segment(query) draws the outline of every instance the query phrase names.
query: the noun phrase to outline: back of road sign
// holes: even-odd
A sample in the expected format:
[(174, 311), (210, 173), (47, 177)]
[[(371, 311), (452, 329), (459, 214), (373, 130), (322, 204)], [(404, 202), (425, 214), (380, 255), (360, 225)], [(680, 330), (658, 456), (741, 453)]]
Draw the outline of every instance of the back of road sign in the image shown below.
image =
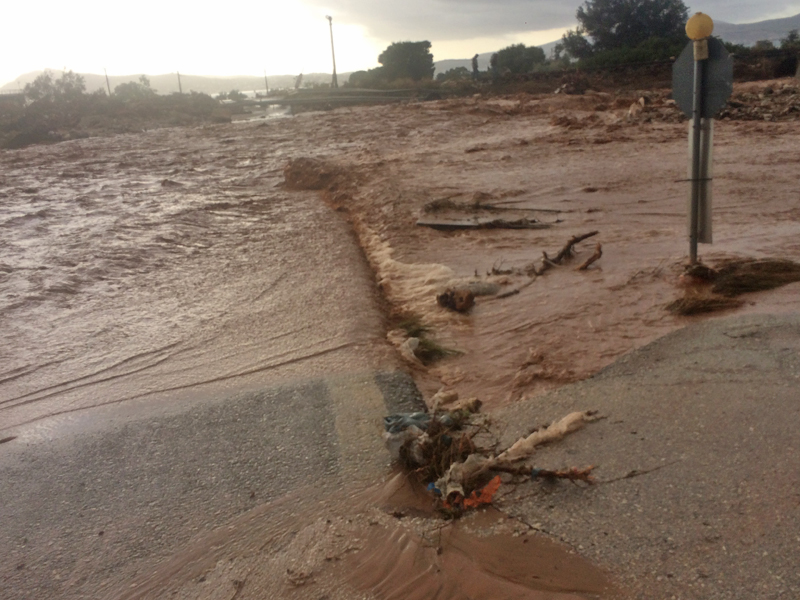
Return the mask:
[[(715, 37), (708, 38), (709, 58), (704, 61), (702, 118), (713, 118), (725, 105), (732, 92), (733, 78), (733, 61), (722, 42)], [(695, 63), (693, 49), (693, 42), (690, 41), (674, 64), (673, 69), (673, 97), (680, 109), (689, 117), (693, 117), (693, 101), (694, 67)]]

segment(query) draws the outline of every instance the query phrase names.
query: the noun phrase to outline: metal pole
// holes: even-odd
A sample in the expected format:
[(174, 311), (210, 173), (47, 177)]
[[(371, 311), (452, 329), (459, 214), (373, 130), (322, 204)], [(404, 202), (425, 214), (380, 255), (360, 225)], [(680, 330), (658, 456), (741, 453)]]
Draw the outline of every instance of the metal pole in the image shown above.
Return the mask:
[(699, 203), (702, 183), (700, 175), (701, 169), (701, 144), (702, 122), (703, 81), (705, 61), (696, 59), (694, 63), (694, 86), (692, 132), (691, 200), (690, 221), (690, 264), (697, 264), (697, 253), (699, 222)]
[(180, 73), (176, 71), (177, 75), (178, 82), (179, 88), (179, 94), (182, 94), (182, 87), (181, 82)]
[(335, 57), (333, 36), (332, 27), (332, 16), (325, 16), (329, 20), (331, 43), (333, 66), (332, 84), (331, 85), (332, 89), (338, 89), (338, 83), (336, 69)]
[(267, 75), (266, 70), (264, 70), (265, 88), (265, 97), (269, 96), (268, 95), (268, 91), (269, 91)]
[(107, 85), (108, 93), (109, 97), (111, 97), (111, 90), (106, 68), (104, 68), (104, 72)]

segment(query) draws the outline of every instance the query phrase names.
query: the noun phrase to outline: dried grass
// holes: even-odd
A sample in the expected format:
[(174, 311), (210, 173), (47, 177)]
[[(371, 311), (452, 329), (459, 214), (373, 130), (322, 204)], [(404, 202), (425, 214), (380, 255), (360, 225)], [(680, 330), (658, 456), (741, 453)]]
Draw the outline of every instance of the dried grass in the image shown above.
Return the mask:
[(687, 316), (706, 313), (735, 308), (737, 308), (743, 304), (743, 301), (737, 299), (707, 294), (699, 294), (687, 293), (687, 295), (674, 301), (666, 306), (666, 310), (671, 313), (682, 316)]
[(735, 297), (742, 294), (773, 289), (792, 283), (800, 281), (800, 264), (784, 259), (737, 259), (724, 262), (714, 270), (703, 265), (693, 265), (686, 268), (686, 274), (707, 284), (712, 284), (710, 289), (705, 286), (700, 289), (689, 289), (683, 298), (678, 299), (666, 306), (666, 310), (676, 315), (687, 316), (736, 308), (745, 303)]
[(711, 292), (731, 298), (745, 293), (774, 289), (800, 280), (800, 264), (784, 259), (747, 259), (727, 262), (717, 269), (717, 274)]

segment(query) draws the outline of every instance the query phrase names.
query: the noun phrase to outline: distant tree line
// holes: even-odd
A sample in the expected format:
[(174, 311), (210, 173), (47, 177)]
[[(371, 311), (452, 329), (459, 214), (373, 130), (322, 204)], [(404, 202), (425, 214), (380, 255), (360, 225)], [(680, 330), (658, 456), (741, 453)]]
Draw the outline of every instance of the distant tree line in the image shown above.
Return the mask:
[[(688, 40), (685, 33), (685, 25), (689, 17), (689, 10), (682, 0), (587, 0), (576, 12), (578, 27), (565, 33), (555, 48), (552, 62), (589, 68), (624, 64), (672, 60), (683, 50)], [(742, 57), (777, 50), (800, 50), (800, 37), (795, 29), (782, 40), (778, 49), (771, 41), (760, 41), (751, 47), (728, 43), (724, 43), (730, 52)]]
[(110, 98), (103, 88), (87, 94), (84, 77), (69, 70), (57, 78), (48, 70), (23, 88), (25, 102), (0, 102), (0, 147), (12, 148), (37, 143), (57, 141), (78, 137), (135, 131), (154, 127), (196, 124), (206, 122), (230, 121), (230, 115), (224, 112), (217, 101), (205, 94), (198, 93), (159, 95), (151, 88), (149, 79), (142, 74), (138, 82), (118, 84)]

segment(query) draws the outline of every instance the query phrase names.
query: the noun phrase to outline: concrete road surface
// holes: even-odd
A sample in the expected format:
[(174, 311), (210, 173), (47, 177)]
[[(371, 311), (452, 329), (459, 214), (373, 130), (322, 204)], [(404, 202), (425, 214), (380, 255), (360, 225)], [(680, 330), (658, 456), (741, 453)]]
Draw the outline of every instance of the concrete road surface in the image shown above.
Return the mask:
[(380, 421), (387, 412), (419, 409), (422, 399), (410, 378), (400, 373), (363, 373), (295, 384), (171, 407), (149, 403), (91, 411), (13, 430), (16, 439), (0, 444), (0, 595), (4, 599), (103, 598), (104, 592), (147, 571), (196, 535), (214, 529), (256, 506), (281, 497), (304, 486), (314, 486), (318, 496), (345, 483), (375, 480), (386, 473), (389, 459), (380, 439)]
[(503, 509), (572, 546), (584, 556), (609, 568), (638, 599), (724, 600), (770, 600), (800, 598), (800, 315), (728, 318), (691, 325), (626, 356), (591, 379), (507, 409), (499, 418), (509, 423), (508, 440), (525, 433), (518, 424), (544, 423), (575, 410), (598, 409), (606, 418), (537, 453), (536, 464), (541, 468), (596, 465), (599, 484), (588, 488), (568, 484), (520, 486), (521, 499), (506, 498)]

